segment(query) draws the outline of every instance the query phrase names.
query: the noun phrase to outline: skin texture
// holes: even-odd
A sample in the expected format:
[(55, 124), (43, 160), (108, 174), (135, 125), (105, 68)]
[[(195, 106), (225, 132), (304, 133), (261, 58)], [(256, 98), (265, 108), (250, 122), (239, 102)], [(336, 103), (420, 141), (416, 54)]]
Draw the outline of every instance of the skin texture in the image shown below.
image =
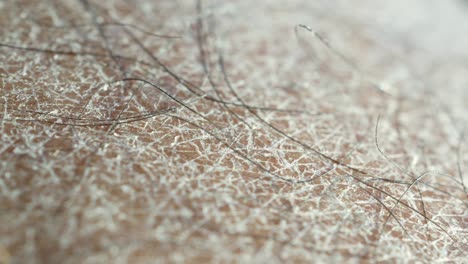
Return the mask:
[(464, 129), (467, 125), (468, 77), (467, 37), (461, 36), (468, 19), (462, 2), (392, 1), (314, 1), (226, 1), (133, 1), (0, 1), (0, 263), (78, 263), (233, 262), (246, 263), (321, 262), (340, 263), (463, 262), (468, 250), (467, 177), (464, 169), (468, 164), (468, 149)]

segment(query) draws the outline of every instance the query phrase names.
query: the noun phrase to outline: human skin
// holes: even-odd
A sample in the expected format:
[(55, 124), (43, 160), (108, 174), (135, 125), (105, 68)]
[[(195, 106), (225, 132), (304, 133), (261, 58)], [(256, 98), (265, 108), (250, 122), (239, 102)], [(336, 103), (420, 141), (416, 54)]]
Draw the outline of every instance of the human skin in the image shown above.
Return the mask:
[[(453, 2), (423, 5), (424, 1), (396, 1), (383, 7), (384, 1), (354, 1), (266, 1), (254, 4), (250, 1), (55, 1), (0, 1), (0, 118), (0, 262), (25, 263), (71, 263), (238, 262), (242, 263), (325, 262), (335, 263), (376, 262), (462, 262), (468, 251), (466, 172), (468, 153), (463, 130), (467, 123), (468, 58), (462, 44), (468, 39), (442, 40), (457, 30), (446, 25), (463, 28), (464, 11)], [(452, 25), (430, 20), (430, 12), (443, 11)], [(416, 27), (415, 17), (431, 26), (435, 33)], [(392, 16), (401, 12), (401, 18), (393, 23)]]

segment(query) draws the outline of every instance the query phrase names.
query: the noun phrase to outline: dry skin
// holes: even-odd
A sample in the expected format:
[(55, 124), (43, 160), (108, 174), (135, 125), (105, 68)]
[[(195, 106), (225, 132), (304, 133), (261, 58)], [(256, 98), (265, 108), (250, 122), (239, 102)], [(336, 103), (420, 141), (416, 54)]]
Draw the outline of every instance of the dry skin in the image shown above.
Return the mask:
[(9, 0), (0, 2), (0, 263), (73, 263), (236, 262), (240, 263), (327, 262), (447, 262), (462, 263), (468, 251), (468, 171), (468, 147), (464, 129), (468, 123), (468, 65), (467, 38), (468, 13), (460, 2), (450, 1), (324, 1), (168, 1)]

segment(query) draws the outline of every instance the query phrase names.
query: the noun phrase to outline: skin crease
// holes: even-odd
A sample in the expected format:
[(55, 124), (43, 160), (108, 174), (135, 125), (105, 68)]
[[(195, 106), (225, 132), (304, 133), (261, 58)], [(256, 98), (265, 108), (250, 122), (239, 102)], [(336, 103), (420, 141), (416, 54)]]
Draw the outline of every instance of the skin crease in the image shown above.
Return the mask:
[[(468, 16), (459, 1), (436, 3), (396, 1), (353, 1), (267, 1), (253, 5), (250, 1), (54, 1), (0, 1), (0, 118), (0, 263), (204, 263), (208, 262), (271, 263), (296, 262), (363, 263), (463, 262), (468, 250), (467, 180), (468, 153), (464, 128), (467, 124), (468, 53), (462, 48), (467, 39), (459, 35)], [(434, 13), (442, 17), (437, 21), (430, 18)]]

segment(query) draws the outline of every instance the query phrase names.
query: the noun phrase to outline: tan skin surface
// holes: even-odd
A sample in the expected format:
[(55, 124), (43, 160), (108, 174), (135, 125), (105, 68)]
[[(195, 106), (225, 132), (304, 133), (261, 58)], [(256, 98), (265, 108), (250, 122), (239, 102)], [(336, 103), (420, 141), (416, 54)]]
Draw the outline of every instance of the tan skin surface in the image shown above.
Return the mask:
[[(0, 130), (0, 263), (46, 263), (269, 262), (432, 262), (437, 261), (462, 262), (468, 249), (466, 176), (464, 172), (468, 159), (463, 129), (466, 124), (467, 58), (447, 53), (443, 57), (419, 47), (414, 38), (387, 27), (384, 35), (381, 24), (365, 22), (366, 3), (338, 4), (339, 10), (324, 3), (271, 3), (187, 1), (24, 1), (5, 1), (0, 8), (1, 39), (0, 54), (1, 121)], [(374, 15), (382, 18), (390, 9)]]

